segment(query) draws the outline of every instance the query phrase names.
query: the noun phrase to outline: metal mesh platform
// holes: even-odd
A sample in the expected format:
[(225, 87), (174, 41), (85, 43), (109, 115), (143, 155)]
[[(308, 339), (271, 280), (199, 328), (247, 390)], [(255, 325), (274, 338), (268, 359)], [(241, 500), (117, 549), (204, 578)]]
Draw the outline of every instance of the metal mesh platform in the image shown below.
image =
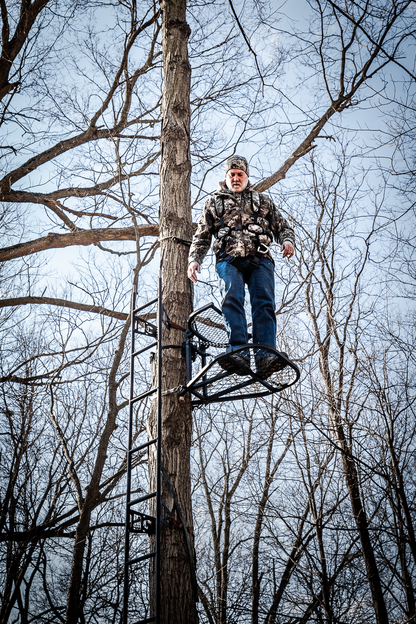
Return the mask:
[[(211, 303), (193, 312), (188, 320), (187, 355), (187, 384), (182, 393), (190, 392), (193, 397), (193, 405), (260, 397), (284, 390), (297, 382), (300, 376), (299, 368), (284, 354), (267, 345), (249, 344), (241, 346), (226, 354), (227, 336), (220, 310)], [(274, 359), (274, 368), (282, 368), (265, 375), (260, 364), (265, 358)]]

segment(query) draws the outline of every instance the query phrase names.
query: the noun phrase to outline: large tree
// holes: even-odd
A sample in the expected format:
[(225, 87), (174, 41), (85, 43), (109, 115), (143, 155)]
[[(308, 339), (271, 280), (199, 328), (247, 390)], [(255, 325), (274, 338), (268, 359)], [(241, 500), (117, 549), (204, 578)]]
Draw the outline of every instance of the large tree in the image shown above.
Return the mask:
[[(164, 329), (163, 344), (178, 345), (165, 350), (162, 356), (162, 392), (186, 384), (186, 367), (181, 346), (184, 341), (184, 329), (192, 309), (191, 286), (187, 276), (188, 243), (192, 236), (191, 198), (190, 107), (191, 70), (188, 54), (188, 41), (190, 29), (186, 19), (186, 0), (165, 0), (162, 4), (162, 38), (164, 81), (162, 107), (159, 232), (161, 250), (160, 265), (163, 309), (174, 325)], [(191, 491), (190, 452), (192, 437), (192, 412), (190, 399), (180, 404), (177, 393), (163, 395), (161, 436), (162, 452), (161, 461), (165, 472), (162, 481), (162, 500), (171, 510), (176, 522), (169, 528), (162, 529), (160, 564), (161, 623), (194, 624), (198, 621), (196, 605), (195, 566), (193, 552), (189, 552), (187, 541), (193, 534)], [(152, 483), (156, 483), (155, 475), (156, 461), (151, 461)], [(154, 404), (152, 424), (156, 425), (157, 408)], [(179, 516), (176, 500), (181, 508)]]

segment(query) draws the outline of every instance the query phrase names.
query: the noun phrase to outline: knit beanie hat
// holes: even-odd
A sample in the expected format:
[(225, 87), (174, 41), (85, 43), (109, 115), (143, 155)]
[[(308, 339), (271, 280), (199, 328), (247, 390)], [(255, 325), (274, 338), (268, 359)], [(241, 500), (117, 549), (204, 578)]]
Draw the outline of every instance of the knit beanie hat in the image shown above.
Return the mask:
[(248, 177), (249, 173), (249, 167), (246, 158), (242, 156), (235, 155), (228, 158), (225, 165), (225, 176), (230, 169), (238, 169), (244, 171)]

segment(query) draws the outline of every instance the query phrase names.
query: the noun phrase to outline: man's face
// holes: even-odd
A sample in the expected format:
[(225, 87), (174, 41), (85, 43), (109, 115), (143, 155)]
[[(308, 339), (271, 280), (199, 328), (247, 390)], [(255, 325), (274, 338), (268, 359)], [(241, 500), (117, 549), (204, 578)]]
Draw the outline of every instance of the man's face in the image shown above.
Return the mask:
[(235, 192), (242, 192), (246, 187), (248, 183), (248, 177), (246, 173), (242, 170), (238, 169), (230, 169), (226, 175), (226, 184), (229, 189)]

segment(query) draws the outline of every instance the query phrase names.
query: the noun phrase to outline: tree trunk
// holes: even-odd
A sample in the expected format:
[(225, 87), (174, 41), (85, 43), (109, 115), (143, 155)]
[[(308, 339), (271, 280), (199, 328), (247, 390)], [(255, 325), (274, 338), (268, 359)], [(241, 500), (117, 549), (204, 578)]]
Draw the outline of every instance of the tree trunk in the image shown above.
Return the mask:
[[(161, 5), (163, 13), (162, 34), (164, 76), (164, 89), (162, 103), (163, 122), (161, 136), (160, 202), (160, 238), (163, 306), (170, 320), (184, 328), (192, 309), (192, 297), (191, 284), (187, 277), (187, 259), (189, 247), (178, 239), (190, 241), (192, 236), (190, 189), (191, 162), (190, 157), (190, 68), (187, 45), (190, 29), (186, 21), (186, 0), (162, 0)], [(161, 566), (160, 570), (161, 624), (196, 624), (197, 618), (195, 589), (192, 583), (192, 565), (183, 528), (177, 522), (170, 527), (162, 526), (161, 539)], [(189, 396), (184, 403), (179, 403), (177, 394), (167, 394), (162, 399), (162, 463), (177, 497), (191, 540), (192, 534), (191, 482), (190, 475), (190, 452), (192, 428), (192, 413)], [(186, 363), (181, 348), (163, 349), (162, 374), (162, 390), (168, 390), (186, 382)], [(182, 345), (185, 339), (184, 331), (163, 327), (163, 345)], [(170, 509), (174, 509), (174, 500), (162, 478), (162, 500)], [(154, 482), (154, 463), (151, 461), (152, 478)], [(174, 519), (179, 520), (177, 513), (173, 511)]]
[[(335, 279), (333, 274), (326, 292), (327, 310), (326, 314), (327, 326), (327, 338), (322, 340), (313, 308), (310, 283), (306, 288), (306, 308), (313, 325), (316, 342), (320, 350), (319, 357), (320, 371), (324, 384), (329, 409), (332, 428), (341, 456), (344, 475), (349, 495), (353, 515), (360, 539), (367, 578), (370, 587), (373, 606), (375, 612), (377, 624), (389, 624), (388, 615), (381, 580), (371, 539), (370, 530), (366, 513), (361, 497), (357, 467), (351, 450), (348, 445), (341, 416), (341, 399), (343, 388), (343, 369), (344, 363), (342, 350), (339, 363), (338, 400), (335, 393), (329, 360), (330, 344), (330, 337), (334, 327), (333, 317), (334, 299), (333, 285)], [(349, 307), (352, 311), (352, 303)]]
[(373, 606), (375, 611), (377, 624), (388, 624), (389, 621), (380, 578), (369, 530), (367, 516), (361, 500), (357, 470), (355, 463), (348, 449), (343, 429), (339, 421), (339, 417), (332, 415), (338, 442), (341, 449), (343, 467), (350, 498), (353, 514), (360, 537), (362, 549), (362, 552), (372, 596)]
[(77, 624), (83, 617), (82, 612), (81, 595), (85, 548), (90, 528), (91, 515), (99, 499), (101, 478), (106, 460), (110, 438), (116, 427), (116, 419), (118, 412), (117, 399), (117, 390), (118, 386), (116, 376), (124, 350), (126, 340), (130, 325), (130, 317), (124, 325), (110, 372), (108, 384), (108, 392), (109, 406), (107, 419), (100, 438), (93, 470), (90, 482), (86, 489), (87, 491), (84, 501), (79, 497), (80, 518), (76, 530), (67, 600), (65, 624)]

